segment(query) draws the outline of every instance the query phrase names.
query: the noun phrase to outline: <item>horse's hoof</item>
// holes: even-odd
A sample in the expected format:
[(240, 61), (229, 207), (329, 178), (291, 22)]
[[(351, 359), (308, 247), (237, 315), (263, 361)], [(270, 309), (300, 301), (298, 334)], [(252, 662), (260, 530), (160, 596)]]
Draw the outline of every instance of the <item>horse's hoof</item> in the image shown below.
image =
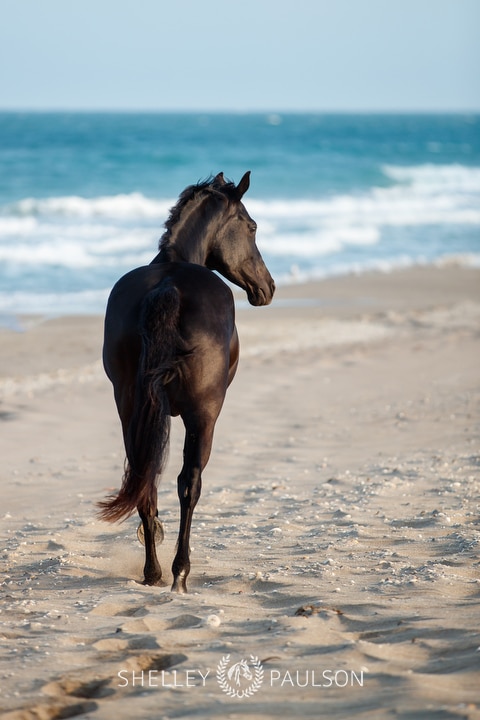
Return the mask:
[[(156, 546), (162, 543), (164, 539), (164, 533), (163, 526), (160, 520), (156, 516), (154, 519), (154, 539)], [(139, 542), (143, 545), (145, 545), (144, 530), (142, 521), (137, 529), (137, 535)]]
[(176, 578), (175, 578), (171, 588), (171, 591), (180, 594), (185, 594), (187, 593), (186, 578), (181, 576), (180, 576)]
[(161, 578), (163, 577), (151, 577), (147, 578), (144, 578), (143, 582), (141, 583), (145, 586), (151, 586), (164, 587), (168, 584)]

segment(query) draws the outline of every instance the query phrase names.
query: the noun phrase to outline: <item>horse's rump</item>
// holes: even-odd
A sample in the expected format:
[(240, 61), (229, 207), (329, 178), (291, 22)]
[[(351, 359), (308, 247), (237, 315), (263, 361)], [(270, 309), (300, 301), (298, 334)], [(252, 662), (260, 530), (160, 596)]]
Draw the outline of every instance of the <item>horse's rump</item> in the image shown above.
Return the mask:
[(161, 472), (167, 457), (170, 426), (170, 407), (165, 387), (174, 377), (182, 360), (189, 352), (178, 332), (180, 305), (180, 297), (177, 289), (168, 276), (147, 293), (141, 305), (138, 331), (141, 337), (141, 350), (135, 380), (133, 411), (125, 433), (126, 465), (121, 489), (118, 495), (100, 504), (102, 518), (109, 521), (116, 521), (133, 513), (140, 503), (148, 508), (152, 504), (156, 509), (156, 479)]

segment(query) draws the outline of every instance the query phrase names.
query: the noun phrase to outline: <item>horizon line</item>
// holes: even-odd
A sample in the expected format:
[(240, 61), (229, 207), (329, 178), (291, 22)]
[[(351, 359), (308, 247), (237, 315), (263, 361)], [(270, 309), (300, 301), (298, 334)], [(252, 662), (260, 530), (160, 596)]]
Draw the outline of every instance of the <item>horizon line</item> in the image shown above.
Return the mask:
[(192, 108), (188, 109), (168, 108), (156, 108), (94, 107), (0, 107), (0, 113), (12, 113), (51, 114), (56, 113), (73, 114), (186, 114), (245, 115), (390, 115), (476, 115), (480, 114), (480, 108), (446, 109), (420, 109), (416, 108), (404, 109), (315, 109), (311, 108), (299, 109), (250, 109)]

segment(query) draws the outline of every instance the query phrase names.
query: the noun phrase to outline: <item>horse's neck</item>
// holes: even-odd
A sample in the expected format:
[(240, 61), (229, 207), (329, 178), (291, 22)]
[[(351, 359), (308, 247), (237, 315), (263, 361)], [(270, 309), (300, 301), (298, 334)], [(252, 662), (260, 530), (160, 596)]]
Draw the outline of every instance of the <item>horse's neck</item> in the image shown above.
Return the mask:
[(153, 263), (168, 262), (185, 262), (205, 265), (209, 252), (210, 245), (213, 232), (213, 222), (200, 225), (198, 221), (198, 213), (190, 212), (184, 212), (184, 215), (174, 227), (165, 243), (161, 247), (159, 254), (154, 258)]
[(152, 260), (152, 264), (158, 263), (177, 262), (183, 262), (194, 263), (200, 265), (205, 265), (208, 252), (204, 249), (200, 243), (196, 244), (190, 243), (186, 246), (180, 245), (176, 243), (168, 243), (162, 247), (156, 257)]
[(203, 238), (196, 235), (186, 236), (186, 233), (178, 237), (169, 247), (169, 254), (173, 261), (180, 261), (204, 265), (208, 252)]

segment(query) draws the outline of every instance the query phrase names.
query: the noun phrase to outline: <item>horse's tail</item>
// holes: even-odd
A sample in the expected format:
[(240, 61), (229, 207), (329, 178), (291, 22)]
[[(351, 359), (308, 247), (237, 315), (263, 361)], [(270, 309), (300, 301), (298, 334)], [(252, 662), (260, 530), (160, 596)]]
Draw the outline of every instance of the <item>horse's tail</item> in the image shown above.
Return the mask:
[(123, 482), (118, 495), (99, 503), (101, 519), (113, 522), (129, 516), (139, 507), (148, 514), (156, 513), (156, 481), (164, 466), (167, 457), (170, 429), (170, 409), (165, 386), (174, 376), (178, 363), (187, 353), (179, 334), (178, 325), (180, 302), (178, 291), (169, 280), (165, 280), (145, 297), (141, 310), (140, 327), (142, 338), (142, 347), (137, 372), (133, 414), (125, 437), (126, 461)]

